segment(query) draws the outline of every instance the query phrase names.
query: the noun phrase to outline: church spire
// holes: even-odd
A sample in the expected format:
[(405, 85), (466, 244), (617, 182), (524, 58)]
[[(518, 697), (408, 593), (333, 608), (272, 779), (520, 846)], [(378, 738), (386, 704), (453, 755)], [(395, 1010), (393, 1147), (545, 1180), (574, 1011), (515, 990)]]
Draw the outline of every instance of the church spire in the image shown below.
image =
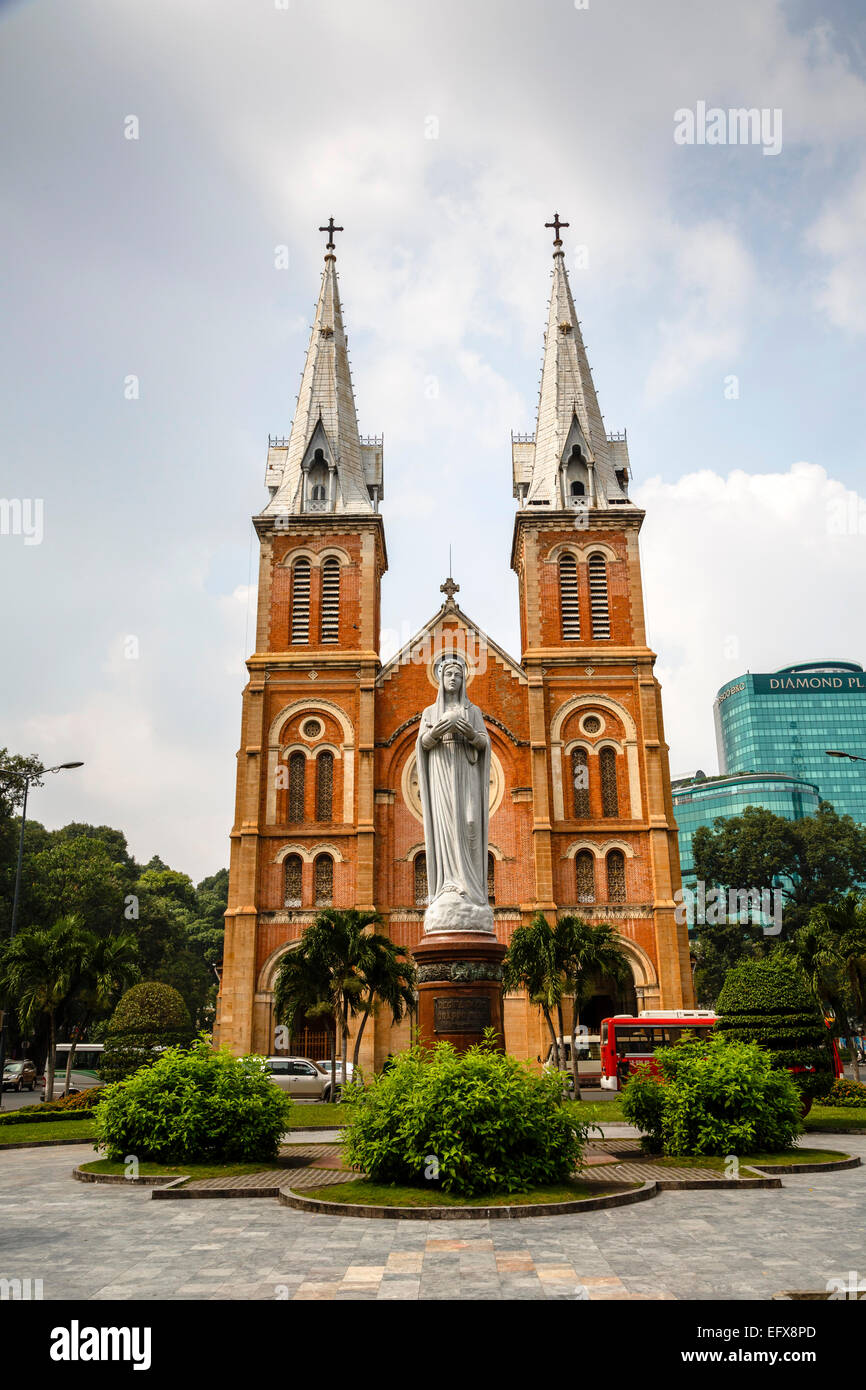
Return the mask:
[(555, 230), (552, 280), (535, 438), (513, 436), (514, 491), (524, 506), (570, 507), (576, 503), (602, 508), (626, 500), (629, 471), (626, 438), (608, 438), (604, 425), (569, 284), (560, 229), (570, 224), (559, 221), (558, 212), (549, 226)]
[(337, 277), (334, 233), (342, 230), (331, 217), (328, 226), (319, 229), (328, 233), (320, 291), (289, 440), (270, 442), (267, 479), (272, 495), (265, 514), (297, 514), (305, 512), (334, 512), (344, 514), (368, 514), (376, 509), (382, 495), (381, 439), (363, 443), (359, 433)]

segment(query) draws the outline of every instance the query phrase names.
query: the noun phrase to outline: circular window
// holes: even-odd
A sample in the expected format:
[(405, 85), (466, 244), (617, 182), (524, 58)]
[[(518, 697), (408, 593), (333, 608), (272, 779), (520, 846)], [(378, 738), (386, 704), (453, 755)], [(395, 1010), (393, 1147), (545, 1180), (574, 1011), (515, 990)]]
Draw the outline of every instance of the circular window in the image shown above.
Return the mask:
[[(402, 777), (402, 791), (404, 801), (413, 816), (423, 823), (423, 818), (417, 767), (416, 756), (413, 751), (404, 767)], [(497, 810), (502, 798), (505, 782), (502, 766), (495, 752), (491, 752), (489, 791), (489, 814), (491, 815)]]
[(601, 721), (596, 715), (588, 715), (583, 722), (583, 729), (585, 733), (592, 734), (597, 733), (601, 728)]
[(318, 738), (322, 735), (324, 728), (323, 722), (317, 718), (309, 718), (304, 720), (301, 726), (301, 733), (304, 738), (310, 740)]

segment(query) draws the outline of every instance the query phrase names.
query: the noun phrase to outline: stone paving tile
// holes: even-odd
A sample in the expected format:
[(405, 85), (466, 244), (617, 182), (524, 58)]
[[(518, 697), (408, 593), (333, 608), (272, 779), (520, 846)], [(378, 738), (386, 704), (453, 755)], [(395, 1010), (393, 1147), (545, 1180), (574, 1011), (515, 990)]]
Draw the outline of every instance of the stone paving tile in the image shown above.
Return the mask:
[[(71, 1166), (91, 1156), (89, 1146), (0, 1152), (0, 1204), (4, 1209), (2, 1275), (43, 1276), (45, 1298), (229, 1300), (489, 1300), (503, 1299), (571, 1301), (587, 1293), (590, 1299), (764, 1299), (783, 1289), (817, 1289), (861, 1266), (866, 1215), (866, 1168), (820, 1175), (784, 1175), (782, 1189), (739, 1192), (722, 1189), (664, 1193), (645, 1204), (566, 1217), (537, 1217), (519, 1223), (482, 1220), (446, 1230), (422, 1221), (391, 1222), (311, 1214), (260, 1202), (153, 1203), (147, 1190), (74, 1184)], [(840, 1136), (811, 1142), (866, 1155), (866, 1136)]]

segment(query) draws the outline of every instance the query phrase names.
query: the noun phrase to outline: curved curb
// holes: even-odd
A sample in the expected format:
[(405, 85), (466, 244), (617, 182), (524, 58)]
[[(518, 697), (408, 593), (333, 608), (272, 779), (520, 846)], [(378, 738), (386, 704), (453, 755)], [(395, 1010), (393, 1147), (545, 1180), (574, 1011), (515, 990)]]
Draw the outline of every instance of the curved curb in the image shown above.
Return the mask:
[(288, 1188), (281, 1189), (278, 1195), (278, 1204), (299, 1210), (327, 1215), (352, 1216), (374, 1219), (399, 1220), (470, 1220), (513, 1219), (572, 1214), (628, 1205), (647, 1200), (657, 1195), (659, 1188), (656, 1181), (647, 1181), (640, 1187), (581, 1200), (508, 1206), (480, 1207), (450, 1207), (432, 1208), (390, 1207), (332, 1202), (303, 1197)]
[(775, 1164), (763, 1166), (756, 1164), (748, 1165), (761, 1173), (804, 1174), (815, 1172), (830, 1172), (851, 1169), (861, 1166), (861, 1159), (856, 1156), (844, 1156), (837, 1160), (826, 1162), (808, 1162), (785, 1164)]
[(164, 1187), (175, 1183), (186, 1182), (189, 1175), (144, 1175), (137, 1177), (128, 1177), (123, 1174), (93, 1173), (79, 1166), (72, 1169), (72, 1177), (80, 1182), (104, 1185), (114, 1185), (152, 1187)]

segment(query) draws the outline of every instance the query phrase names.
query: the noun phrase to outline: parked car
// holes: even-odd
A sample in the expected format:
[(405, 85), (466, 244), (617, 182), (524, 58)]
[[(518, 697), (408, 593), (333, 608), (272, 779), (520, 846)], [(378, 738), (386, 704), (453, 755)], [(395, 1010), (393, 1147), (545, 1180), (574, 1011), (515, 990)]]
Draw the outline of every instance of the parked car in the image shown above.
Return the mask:
[(282, 1089), (297, 1097), (327, 1101), (331, 1099), (331, 1089), (330, 1076), (325, 1074), (310, 1060), (303, 1058), (270, 1057), (266, 1061), (266, 1069), (272, 1081)]
[[(331, 1064), (330, 1060), (316, 1061), (316, 1066), (330, 1078), (331, 1072)], [(336, 1078), (339, 1085), (343, 1080), (342, 1064), (339, 1058), (336, 1062)], [(347, 1062), (347, 1076), (350, 1082), (353, 1078), (353, 1074), (354, 1068), (352, 1062)]]
[(5, 1062), (2, 1080), (2, 1089), (20, 1092), (26, 1087), (29, 1091), (33, 1091), (37, 1082), (37, 1070), (33, 1061), (24, 1060)]

